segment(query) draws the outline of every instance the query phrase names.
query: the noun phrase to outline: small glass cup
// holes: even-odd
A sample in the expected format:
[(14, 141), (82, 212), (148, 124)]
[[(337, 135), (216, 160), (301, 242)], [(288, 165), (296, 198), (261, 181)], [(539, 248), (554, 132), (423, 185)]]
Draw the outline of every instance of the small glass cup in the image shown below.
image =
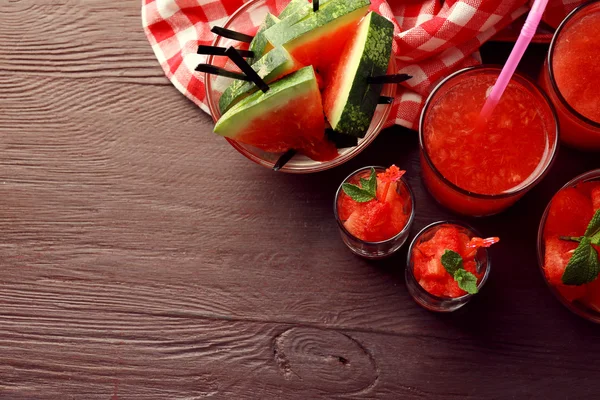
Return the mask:
[[(596, 323), (600, 323), (600, 313), (589, 308), (577, 301), (572, 302), (564, 298), (556, 288), (548, 282), (543, 268), (545, 259), (544, 230), (549, 213), (551, 201), (550, 201), (541, 219), (538, 231), (537, 246), (538, 265), (543, 278), (550, 290), (559, 301), (568, 309), (572, 312), (588, 320)], [(559, 191), (567, 188), (576, 186), (586, 182), (591, 182), (600, 181), (600, 169), (596, 169), (588, 172), (576, 177), (564, 185)]]
[(377, 166), (369, 166), (360, 169), (349, 175), (340, 185), (336, 193), (334, 204), (334, 214), (339, 227), (340, 233), (343, 241), (350, 250), (358, 255), (368, 259), (380, 259), (388, 257), (401, 248), (408, 238), (415, 214), (415, 203), (414, 196), (410, 187), (404, 178), (401, 178), (397, 187), (397, 193), (403, 197), (408, 197), (409, 201), (404, 210), (409, 217), (403, 229), (397, 234), (389, 239), (378, 242), (370, 242), (359, 239), (350, 233), (345, 227), (343, 222), (340, 218), (338, 211), (338, 201), (342, 191), (342, 185), (345, 183), (357, 182), (359, 177), (367, 177), (371, 168), (374, 168), (377, 173), (384, 172), (386, 168)]
[(578, 7), (567, 16), (560, 25), (553, 36), (548, 55), (543, 67), (539, 82), (547, 94), (556, 109), (560, 124), (561, 134), (561, 140), (566, 144), (577, 149), (589, 151), (600, 151), (600, 121), (594, 121), (586, 117), (574, 109), (562, 95), (554, 76), (553, 63), (555, 56), (555, 50), (558, 44), (562, 42), (565, 34), (572, 26), (583, 18), (595, 13), (600, 13), (600, 1), (592, 1)]
[[(385, 126), (392, 108), (393, 104), (378, 104), (370, 126), (364, 138), (359, 139), (357, 146), (346, 148), (338, 149), (339, 156), (332, 160), (323, 162), (315, 161), (303, 155), (297, 154), (279, 171), (283, 172), (301, 174), (312, 173), (322, 171), (336, 167), (350, 160), (366, 148), (376, 137)], [(249, 18), (253, 21), (262, 21), (268, 12), (279, 14), (283, 7), (283, 3), (264, 0), (250, 0), (229, 17), (222, 27), (236, 31), (246, 32)], [(204, 77), (205, 87), (209, 111), (216, 124), (221, 115), (218, 103), (223, 91), (233, 81), (231, 79), (205, 73)], [(265, 167), (272, 169), (282, 153), (269, 153), (246, 144), (227, 139), (230, 144), (239, 152), (252, 161)], [(225, 58), (212, 55), (208, 57), (207, 63), (221, 67), (236, 70), (235, 66)], [(212, 44), (213, 46), (226, 47), (232, 46), (239, 47), (239, 43), (229, 39), (217, 36)], [(397, 89), (397, 84), (384, 84), (381, 96), (395, 97)], [(392, 56), (388, 70), (388, 74), (396, 74), (397, 68)]]
[(518, 74), (514, 75), (512, 79), (535, 97), (539, 105), (544, 108), (543, 113), (543, 118), (548, 130), (548, 148), (537, 169), (524, 182), (509, 190), (496, 194), (481, 194), (469, 191), (458, 186), (448, 180), (436, 167), (432, 161), (426, 145), (425, 134), (425, 129), (430, 111), (440, 98), (444, 96), (460, 83), (466, 80), (493, 74), (499, 74), (500, 67), (482, 65), (475, 67), (470, 67), (456, 72), (440, 82), (430, 95), (426, 102), (421, 115), (419, 132), (420, 154), (423, 181), (431, 194), (441, 205), (459, 214), (471, 216), (487, 216), (499, 213), (512, 205), (542, 180), (549, 170), (556, 156), (558, 145), (558, 127), (555, 113), (549, 101), (542, 91), (532, 82)]
[[(405, 278), (408, 291), (415, 301), (423, 307), (431, 311), (440, 312), (452, 312), (462, 307), (469, 302), (474, 295), (468, 294), (455, 298), (435, 296), (426, 291), (417, 281), (414, 275), (413, 250), (418, 245), (431, 239), (440, 228), (447, 226), (456, 226), (470, 238), (482, 236), (476, 230), (466, 224), (448, 221), (441, 221), (429, 225), (419, 232), (413, 240), (410, 246), (407, 257), (407, 265), (405, 271)], [(478, 283), (477, 288), (479, 292), (488, 279), (491, 266), (490, 257), (486, 248), (479, 248), (476, 255), (477, 267), (478, 271), (483, 272), (483, 276)]]

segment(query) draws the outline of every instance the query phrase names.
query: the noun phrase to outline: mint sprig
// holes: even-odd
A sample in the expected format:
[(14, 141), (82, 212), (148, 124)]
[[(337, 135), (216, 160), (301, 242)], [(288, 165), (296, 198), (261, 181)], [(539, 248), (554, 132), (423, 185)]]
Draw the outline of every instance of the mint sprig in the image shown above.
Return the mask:
[(477, 277), (470, 272), (465, 270), (464, 267), (463, 258), (457, 253), (451, 250), (445, 250), (445, 251), (441, 258), (441, 263), (448, 273), (453, 276), (454, 279), (460, 288), (470, 294), (474, 294), (478, 293), (477, 284)]
[(377, 184), (377, 178), (375, 169), (371, 167), (370, 175), (368, 179), (360, 178), (360, 186), (352, 184), (346, 183), (342, 184), (342, 190), (350, 197), (355, 201), (361, 203), (370, 201), (376, 198)]
[(597, 251), (592, 245), (600, 245), (600, 210), (597, 210), (587, 228), (584, 236), (578, 237), (568, 237), (560, 236), (562, 240), (574, 241), (579, 243), (567, 265), (563, 273), (562, 280), (563, 284), (579, 286), (594, 281), (598, 276), (600, 272), (600, 262)]

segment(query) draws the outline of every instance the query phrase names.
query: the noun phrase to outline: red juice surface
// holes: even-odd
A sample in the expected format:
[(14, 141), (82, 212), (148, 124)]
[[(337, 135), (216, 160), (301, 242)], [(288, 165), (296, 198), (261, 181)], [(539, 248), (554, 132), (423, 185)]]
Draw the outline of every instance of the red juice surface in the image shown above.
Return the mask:
[(544, 112), (540, 110), (541, 100), (518, 82), (511, 81), (488, 123), (480, 130), (474, 130), (475, 123), (491, 87), (497, 78), (497, 72), (493, 71), (464, 77), (445, 93), (440, 96), (429, 108), (424, 124), (424, 145), (432, 163), (447, 180), (460, 188), (470, 192), (487, 195), (493, 195), (511, 191), (531, 178), (535, 178), (541, 171), (550, 146)]
[(554, 77), (559, 90), (567, 103), (582, 115), (591, 120), (600, 123), (600, 6), (596, 11), (575, 20), (562, 30), (556, 42), (552, 59)]

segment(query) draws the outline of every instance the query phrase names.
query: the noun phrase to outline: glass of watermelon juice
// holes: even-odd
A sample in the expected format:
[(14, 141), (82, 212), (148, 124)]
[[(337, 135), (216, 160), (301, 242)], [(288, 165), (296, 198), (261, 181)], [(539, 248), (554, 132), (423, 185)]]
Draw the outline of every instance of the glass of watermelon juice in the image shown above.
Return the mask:
[(558, 128), (554, 111), (546, 96), (534, 83), (517, 74), (512, 79), (488, 123), (479, 129), (474, 128), (484, 102), (499, 74), (501, 68), (490, 66), (479, 66), (461, 70), (444, 79), (431, 93), (422, 112), (419, 131), (421, 154), (422, 177), (428, 190), (440, 204), (460, 214), (474, 216), (492, 215), (502, 211), (513, 204), (540, 181), (548, 171), (555, 157), (558, 144)]
[(545, 90), (555, 107), (559, 118), (561, 130), (561, 140), (566, 144), (581, 150), (594, 151), (600, 151), (600, 88), (598, 84), (600, 80), (600, 63), (598, 58), (600, 51), (600, 1), (594, 1), (581, 6), (574, 10), (561, 24), (555, 33), (551, 43), (549, 52), (540, 77), (540, 83)]
[(405, 278), (408, 291), (415, 301), (423, 307), (431, 311), (442, 312), (451, 312), (460, 308), (469, 302), (474, 294), (470, 294), (459, 288), (457, 283), (454, 279), (444, 268), (441, 262), (441, 257), (447, 249), (457, 252), (463, 259), (464, 269), (472, 273), (477, 279), (476, 287), (478, 291), (482, 288), (488, 278), (491, 265), (487, 249), (483, 247), (469, 248), (469, 244), (472, 238), (481, 236), (471, 227), (463, 223), (440, 221), (426, 227), (413, 239), (408, 252)]
[[(551, 291), (568, 309), (576, 314), (596, 323), (600, 323), (600, 278), (596, 278), (591, 282), (580, 285), (566, 285), (563, 281), (563, 274), (579, 243), (564, 238), (573, 237), (579, 237), (585, 234), (589, 223), (594, 215), (600, 208), (600, 168), (586, 173), (575, 178), (562, 187), (551, 200), (543, 215), (539, 226), (537, 247), (538, 261), (542, 275)], [(592, 245), (596, 250), (600, 250), (600, 246)]]
[[(358, 140), (357, 146), (338, 149), (339, 156), (329, 161), (315, 161), (303, 155), (296, 155), (279, 171), (283, 172), (302, 174), (322, 171), (336, 167), (350, 160), (366, 148), (376, 137), (385, 126), (392, 108), (393, 104), (378, 104), (369, 128), (364, 138)], [(224, 28), (251, 35), (255, 34), (258, 28), (257, 21), (263, 21), (268, 13), (279, 15), (289, 1), (250, 0), (233, 13), (223, 25)], [(224, 91), (233, 81), (232, 79), (204, 73), (205, 89), (209, 111), (215, 124), (221, 116), (219, 101)], [(258, 164), (271, 169), (282, 155), (281, 153), (270, 153), (254, 147), (227, 138), (226, 140), (239, 152), (247, 158)], [(234, 71), (240, 71), (235, 65), (225, 57), (211, 55), (203, 62)], [(212, 46), (223, 47), (227, 48), (233, 46), (239, 49), (248, 49), (247, 44), (236, 41), (219, 36), (215, 36)], [(385, 84), (380, 96), (395, 97), (397, 89), (397, 84)], [(393, 56), (387, 74), (397, 74), (397, 69)], [(333, 37), (326, 40), (335, 40)]]
[[(386, 172), (385, 168), (368, 166), (355, 171), (344, 180), (337, 191), (334, 203), (334, 212), (339, 228), (342, 240), (351, 251), (360, 256), (370, 259), (381, 259), (390, 256), (400, 248), (407, 240), (415, 216), (415, 206), (413, 193), (405, 179), (401, 178), (386, 188), (384, 183), (377, 177), (377, 198), (366, 203), (357, 203), (344, 192), (342, 187), (346, 183), (358, 185), (361, 178), (368, 179), (372, 168), (379, 174)], [(387, 192), (384, 197), (383, 192)]]

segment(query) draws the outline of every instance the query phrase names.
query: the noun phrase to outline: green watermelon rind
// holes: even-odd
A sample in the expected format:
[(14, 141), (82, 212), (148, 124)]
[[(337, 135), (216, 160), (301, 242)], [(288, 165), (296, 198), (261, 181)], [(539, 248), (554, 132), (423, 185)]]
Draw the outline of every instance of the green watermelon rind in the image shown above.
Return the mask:
[[(358, 63), (354, 68), (355, 72), (352, 78), (345, 75), (346, 79), (351, 79), (352, 85), (347, 96), (340, 95), (335, 102), (344, 106), (338, 120), (329, 120), (334, 130), (340, 132), (360, 137), (364, 137), (372, 121), (383, 86), (382, 84), (367, 84), (367, 77), (384, 75), (387, 71), (392, 51), (393, 25), (390, 21), (376, 13), (370, 12), (360, 24), (368, 24), (368, 30), (364, 44), (359, 50), (363, 51)], [(332, 113), (325, 110), (329, 118)], [(352, 72), (345, 70), (346, 75)]]
[(289, 50), (305, 40), (309, 37), (317, 36), (326, 38), (329, 30), (338, 24), (328, 25), (335, 22), (341, 22), (346, 19), (356, 18), (356, 13), (360, 19), (367, 11), (370, 4), (370, 0), (330, 0), (321, 7), (318, 12), (311, 12), (309, 16), (283, 29), (278, 29), (272, 28), (265, 31), (265, 35), (270, 44), (274, 47), (282, 45)]
[(269, 43), (267, 39), (264, 34), (265, 31), (281, 21), (276, 17), (270, 13), (267, 13), (265, 19), (259, 28), (254, 38), (250, 44), (249, 50), (254, 52), (254, 57), (250, 60), (250, 64), (254, 64), (256, 62), (261, 59), (266, 52), (268, 44)]
[(251, 125), (255, 119), (263, 115), (268, 115), (296, 98), (300, 98), (310, 92), (319, 90), (314, 70), (312, 66), (307, 66), (275, 82), (270, 86), (270, 90), (265, 93), (258, 91), (242, 100), (230, 108), (216, 123), (214, 129), (214, 133), (236, 140), (236, 134), (244, 131), (246, 126)]
[(284, 18), (280, 18), (280, 22), (265, 30), (263, 33), (268, 42), (267, 49), (277, 47), (276, 38), (283, 36), (291, 27), (312, 15), (312, 8), (308, 2), (306, 2), (299, 6), (297, 10)]
[(278, 18), (280, 19), (284, 19), (300, 10), (308, 5), (308, 1), (306, 0), (291, 0), (281, 13), (279, 14)]
[[(291, 70), (296, 64), (296, 62), (283, 47), (279, 47), (272, 50), (251, 66), (263, 80), (268, 84), (272, 82), (286, 72)], [(230, 107), (242, 99), (258, 90), (254, 83), (241, 80), (235, 80), (223, 93), (219, 101), (219, 108), (222, 113), (226, 112)]]

